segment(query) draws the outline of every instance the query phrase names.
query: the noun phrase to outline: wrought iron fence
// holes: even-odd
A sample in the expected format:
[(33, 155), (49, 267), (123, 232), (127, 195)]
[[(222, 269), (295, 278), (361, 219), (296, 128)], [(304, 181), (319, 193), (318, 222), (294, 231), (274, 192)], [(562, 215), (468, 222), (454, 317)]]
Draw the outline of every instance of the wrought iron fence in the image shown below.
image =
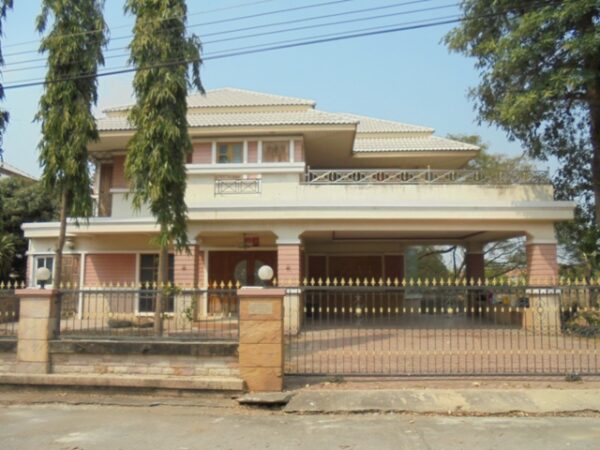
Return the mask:
[(548, 172), (544, 171), (522, 171), (498, 172), (493, 174), (485, 173), (481, 171), (464, 169), (460, 170), (430, 169), (326, 169), (322, 170), (308, 169), (305, 174), (305, 183), (312, 184), (491, 184), (507, 185), (516, 184), (530, 184), (535, 185), (550, 184)]
[(17, 333), (17, 328), (19, 317), (19, 299), (14, 295), (14, 286), (0, 286), (0, 337), (16, 337)]
[[(139, 337), (184, 340), (237, 340), (239, 331), (238, 298), (235, 289), (187, 289), (169, 288), (165, 290), (140, 288), (64, 289), (60, 290), (61, 304), (60, 336), (72, 338), (134, 338)], [(156, 302), (163, 298), (162, 312), (159, 316), (155, 312)], [(156, 320), (162, 321), (162, 332), (158, 333), (154, 330)]]
[(432, 286), (372, 285), (361, 286), (304, 286), (289, 292), (286, 298), (286, 337), (285, 370), (288, 375), (363, 375), (402, 376), (505, 375), (600, 374), (600, 288), (598, 284), (532, 286), (522, 285), (469, 285), (458, 283)]

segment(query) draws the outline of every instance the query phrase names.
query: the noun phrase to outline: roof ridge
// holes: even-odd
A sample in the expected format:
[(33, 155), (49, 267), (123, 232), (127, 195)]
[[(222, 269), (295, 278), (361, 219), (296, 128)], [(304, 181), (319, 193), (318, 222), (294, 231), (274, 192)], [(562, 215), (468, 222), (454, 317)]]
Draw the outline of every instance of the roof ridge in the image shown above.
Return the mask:
[(308, 104), (316, 105), (316, 101), (311, 99), (306, 99), (294, 96), (283, 95), (263, 92), (235, 87), (224, 87), (220, 88), (216, 88), (209, 91), (226, 90), (235, 91), (253, 94), (257, 94), (263, 96), (274, 98), (284, 98), (302, 102)]
[[(347, 116), (354, 117), (360, 119), (365, 119), (373, 121), (383, 122), (398, 125), (403, 125), (408, 127), (412, 127), (420, 131), (433, 133), (435, 130), (434, 128), (403, 122), (398, 121), (389, 119), (385, 119), (374, 117), (358, 114), (352, 113), (348, 113), (344, 112), (339, 114)], [(376, 133), (371, 131), (368, 133)]]
[[(204, 105), (200, 104), (190, 105), (188, 101), (188, 109), (199, 109), (203, 108), (208, 109), (224, 107), (240, 107), (249, 106), (253, 107), (276, 106), (295, 105), (310, 106), (313, 110), (317, 102), (315, 100), (269, 93), (238, 88), (228, 87), (220, 87), (207, 90), (204, 94), (196, 91), (187, 94), (187, 98), (207, 98), (209, 103)], [(239, 104), (233, 102), (229, 102), (227, 98), (227, 93), (234, 94), (236, 93), (245, 94), (252, 97), (244, 102), (243, 98)], [(124, 111), (132, 107), (136, 103), (129, 103), (123, 105), (113, 106), (102, 110), (103, 113)], [(225, 98), (222, 104), (217, 103), (210, 104), (210, 100), (211, 94), (216, 95), (223, 94)], [(255, 100), (254, 104), (252, 100)]]

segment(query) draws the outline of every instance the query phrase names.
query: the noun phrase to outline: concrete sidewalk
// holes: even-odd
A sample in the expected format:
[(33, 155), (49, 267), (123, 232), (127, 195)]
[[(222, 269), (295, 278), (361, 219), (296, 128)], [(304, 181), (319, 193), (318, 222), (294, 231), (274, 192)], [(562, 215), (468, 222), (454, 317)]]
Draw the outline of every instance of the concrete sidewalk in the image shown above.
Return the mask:
[(498, 389), (409, 389), (405, 390), (299, 390), (283, 409), (285, 413), (304, 414), (341, 414), (375, 412), (388, 412), (426, 414), (461, 415), (502, 415), (520, 413), (531, 415), (545, 415), (583, 413), (600, 413), (600, 389), (520, 389), (516, 390)]

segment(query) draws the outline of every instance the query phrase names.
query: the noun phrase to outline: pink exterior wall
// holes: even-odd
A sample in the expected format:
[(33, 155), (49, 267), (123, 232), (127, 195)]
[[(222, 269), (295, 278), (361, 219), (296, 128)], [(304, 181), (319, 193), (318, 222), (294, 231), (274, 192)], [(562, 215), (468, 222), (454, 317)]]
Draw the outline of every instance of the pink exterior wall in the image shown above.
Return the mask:
[(113, 254), (89, 254), (85, 256), (84, 282), (84, 286), (96, 286), (113, 283), (128, 284), (136, 282), (136, 254), (123, 254), (115, 253)]
[(278, 245), (277, 250), (277, 278), (279, 286), (298, 286), (300, 282), (300, 246), (295, 244), (285, 244), (283, 245)]
[(209, 141), (205, 143), (198, 143), (194, 144), (193, 148), (193, 152), (191, 156), (191, 164), (208, 164), (212, 163), (212, 145)]
[(248, 144), (248, 163), (256, 163), (258, 160), (258, 143), (255, 141), (249, 141)]
[(555, 283), (558, 279), (558, 269), (556, 244), (530, 244), (526, 246), (527, 260), (527, 265), (528, 281), (530, 285), (535, 285)]
[(113, 161), (113, 171), (112, 186), (110, 187), (117, 188), (128, 188), (128, 183), (125, 174), (125, 170), (124, 166), (125, 162), (125, 155), (115, 156)]
[(297, 162), (303, 162), (304, 160), (303, 142), (300, 140), (295, 140), (294, 143), (294, 161)]
[(174, 257), (174, 285), (182, 287), (192, 287), (196, 285), (197, 275), (195, 262), (196, 258), (195, 252), (198, 250), (195, 246), (190, 248), (191, 254), (181, 253), (176, 253)]

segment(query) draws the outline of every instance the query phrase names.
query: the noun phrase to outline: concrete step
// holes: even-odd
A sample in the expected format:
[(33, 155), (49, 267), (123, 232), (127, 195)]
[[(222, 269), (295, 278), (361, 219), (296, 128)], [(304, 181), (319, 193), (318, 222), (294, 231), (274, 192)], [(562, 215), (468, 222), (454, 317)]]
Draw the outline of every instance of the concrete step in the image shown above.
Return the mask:
[(301, 414), (329, 414), (336, 413), (345, 414), (370, 412), (387, 413), (391, 412), (420, 414), (475, 415), (511, 414), (520, 412), (530, 414), (546, 414), (600, 411), (600, 389), (413, 389), (391, 390), (341, 390), (298, 391), (285, 407), (283, 412)]
[(244, 390), (244, 383), (242, 379), (235, 377), (217, 377), (195, 376), (191, 377), (177, 376), (128, 375), (66, 374), (37, 374), (15, 373), (7, 374), (0, 374), (0, 384), (47, 386), (69, 386), (135, 388), (169, 389), (186, 390), (221, 391), (229, 391), (240, 392)]

